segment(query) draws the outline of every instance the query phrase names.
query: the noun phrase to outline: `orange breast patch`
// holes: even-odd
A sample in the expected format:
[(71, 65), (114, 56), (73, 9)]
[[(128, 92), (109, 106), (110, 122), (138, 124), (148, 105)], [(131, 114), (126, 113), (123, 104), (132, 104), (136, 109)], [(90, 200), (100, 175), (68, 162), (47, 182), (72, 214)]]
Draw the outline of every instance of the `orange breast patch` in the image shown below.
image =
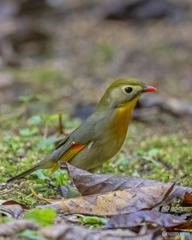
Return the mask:
[(131, 110), (133, 110), (125, 106), (121, 108), (120, 108), (118, 112), (116, 114), (112, 123), (112, 132), (118, 140), (125, 138), (130, 120), (131, 116)]

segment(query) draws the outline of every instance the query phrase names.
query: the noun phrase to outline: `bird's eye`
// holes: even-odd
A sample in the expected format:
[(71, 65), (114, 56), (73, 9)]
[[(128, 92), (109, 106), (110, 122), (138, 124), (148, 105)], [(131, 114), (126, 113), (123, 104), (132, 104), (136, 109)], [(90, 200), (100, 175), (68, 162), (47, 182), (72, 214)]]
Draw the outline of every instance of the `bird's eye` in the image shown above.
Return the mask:
[(131, 87), (127, 87), (124, 89), (126, 93), (131, 93), (133, 89)]

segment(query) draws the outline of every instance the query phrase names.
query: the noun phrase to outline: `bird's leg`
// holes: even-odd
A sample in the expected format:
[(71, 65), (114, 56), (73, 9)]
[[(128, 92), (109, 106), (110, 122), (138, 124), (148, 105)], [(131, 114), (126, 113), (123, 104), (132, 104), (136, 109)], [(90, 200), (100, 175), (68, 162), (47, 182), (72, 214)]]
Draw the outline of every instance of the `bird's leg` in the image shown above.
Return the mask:
[(60, 188), (57, 186), (53, 185), (49, 179), (45, 179), (45, 182), (48, 183), (49, 187), (54, 188)]

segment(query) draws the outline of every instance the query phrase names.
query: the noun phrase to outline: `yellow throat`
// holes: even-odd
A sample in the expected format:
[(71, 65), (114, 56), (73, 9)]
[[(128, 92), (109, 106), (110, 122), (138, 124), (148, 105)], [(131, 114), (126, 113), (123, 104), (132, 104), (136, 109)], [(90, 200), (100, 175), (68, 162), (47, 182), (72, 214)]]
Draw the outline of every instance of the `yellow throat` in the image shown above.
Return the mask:
[(129, 122), (130, 122), (132, 109), (133, 109), (137, 101), (140, 97), (143, 94), (140, 94), (140, 95), (130, 102), (126, 103), (121, 106), (116, 114), (112, 123), (112, 133), (116, 138), (118, 140), (124, 140), (126, 136), (128, 128)]

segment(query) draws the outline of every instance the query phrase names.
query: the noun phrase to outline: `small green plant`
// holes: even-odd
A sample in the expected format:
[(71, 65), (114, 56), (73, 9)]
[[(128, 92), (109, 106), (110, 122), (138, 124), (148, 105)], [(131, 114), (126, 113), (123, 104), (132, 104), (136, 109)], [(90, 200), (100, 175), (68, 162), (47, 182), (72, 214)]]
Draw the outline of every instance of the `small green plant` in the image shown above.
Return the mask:
[(53, 220), (56, 216), (56, 212), (55, 210), (50, 208), (51, 209), (34, 209), (31, 211), (25, 211), (24, 216), (25, 219), (30, 219), (38, 223), (42, 226), (46, 226), (51, 224)]
[(47, 240), (47, 239), (38, 235), (40, 234), (36, 231), (34, 231), (27, 229), (17, 235), (18, 237), (22, 237), (33, 240)]
[(80, 223), (91, 224), (105, 224), (109, 221), (108, 220), (107, 218), (103, 218), (95, 216), (85, 216), (80, 214), (76, 214), (74, 215), (78, 216), (78, 220)]

